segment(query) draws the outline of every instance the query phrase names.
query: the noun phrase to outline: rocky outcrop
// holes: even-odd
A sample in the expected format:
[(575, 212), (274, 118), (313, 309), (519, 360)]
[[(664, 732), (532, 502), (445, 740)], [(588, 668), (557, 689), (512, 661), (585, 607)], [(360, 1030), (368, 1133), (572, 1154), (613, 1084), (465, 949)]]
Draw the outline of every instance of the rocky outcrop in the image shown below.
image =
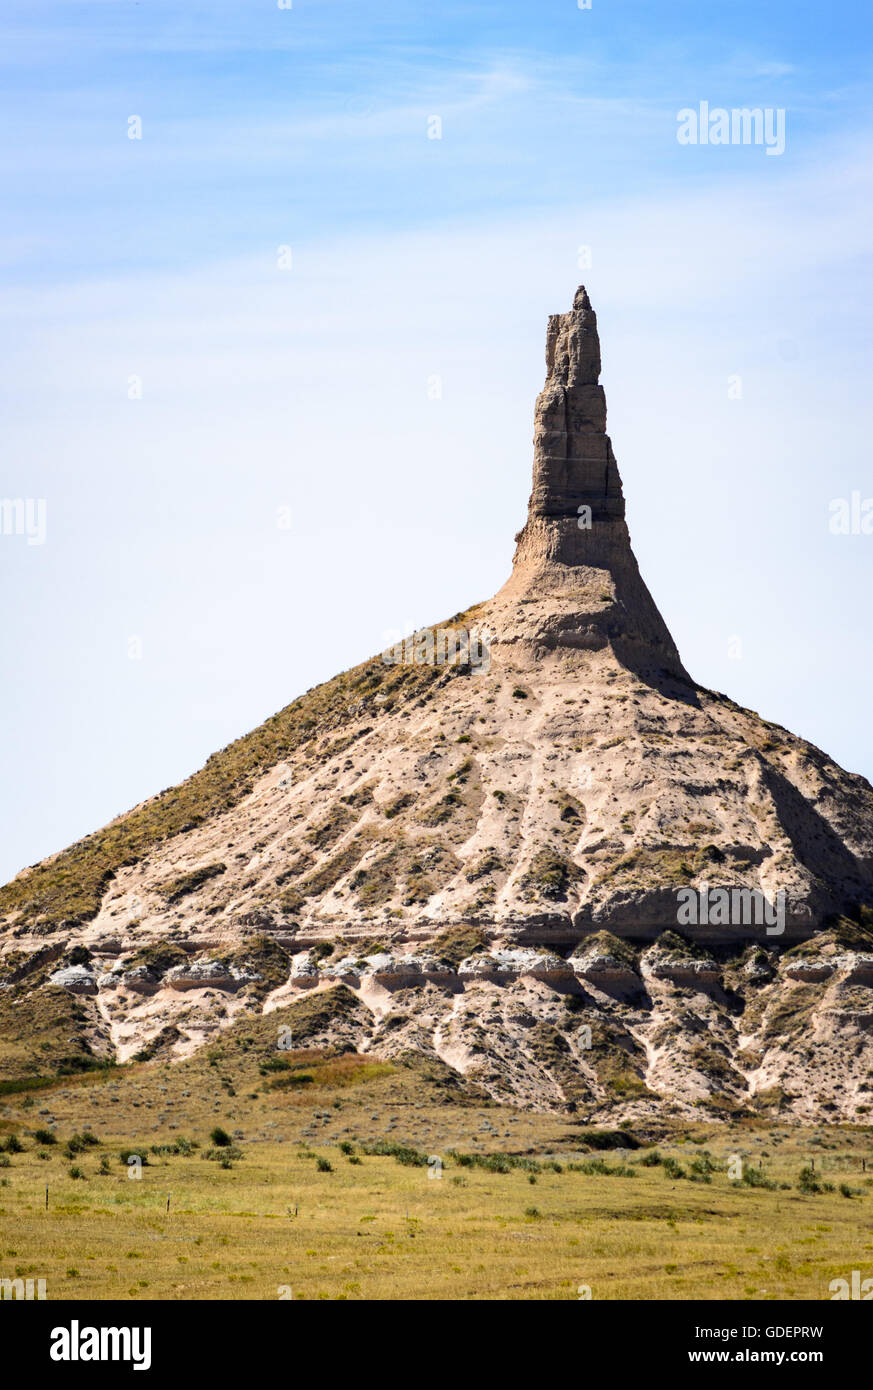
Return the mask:
[(319, 983), (320, 973), (318, 965), (311, 956), (306, 955), (295, 959), (290, 978), (290, 982), (293, 987), (300, 989), (310, 989)]
[(802, 959), (789, 962), (784, 966), (784, 974), (787, 978), (796, 980), (818, 982), (825, 980), (834, 974), (835, 964), (826, 960)]
[(578, 977), (602, 988), (635, 989), (641, 987), (641, 979), (633, 951), (623, 942), (604, 932), (587, 939), (570, 955), (568, 963)]
[(255, 982), (260, 978), (257, 972), (244, 970), (234, 966), (230, 966), (220, 960), (208, 959), (188, 963), (173, 967), (165, 973), (163, 982), (165, 986), (178, 990), (210, 988), (226, 991), (235, 991), (247, 985)]
[(845, 970), (845, 979), (846, 983), (873, 985), (873, 954), (865, 953), (851, 953), (838, 957), (834, 963), (837, 969)]
[(111, 984), (116, 981), (126, 989), (143, 994), (152, 994), (160, 988), (162, 976), (159, 972), (144, 963), (120, 972), (114, 971), (107, 976), (101, 977), (101, 982)]
[(597, 320), (585, 287), (579, 287), (571, 311), (549, 317), (546, 345), (547, 378), (535, 407), (533, 485), (526, 524), (519, 535), (512, 576), (498, 597), (523, 601), (524, 593), (549, 594), (549, 612), (538, 613), (529, 635), (537, 645), (589, 649), (612, 648), (624, 663), (660, 676), (664, 671), (688, 679), (672, 638), (639, 573), (626, 525), (623, 489), (606, 424), (606, 399), (600, 381), (601, 359)]
[(49, 983), (56, 986), (62, 987), (74, 993), (95, 994), (98, 988), (97, 979), (93, 971), (84, 965), (75, 965), (65, 967), (53, 973), (49, 978)]
[(574, 978), (573, 968), (569, 963), (553, 953), (546, 950), (498, 949), (473, 956), (461, 963), (458, 974), (461, 980), (484, 979), (502, 981), (518, 979), (526, 976), (552, 984), (572, 982)]
[(669, 980), (682, 985), (698, 987), (711, 986), (721, 982), (721, 970), (717, 963), (712, 959), (662, 952), (654, 949), (643, 954), (641, 968), (644, 978), (650, 978)]

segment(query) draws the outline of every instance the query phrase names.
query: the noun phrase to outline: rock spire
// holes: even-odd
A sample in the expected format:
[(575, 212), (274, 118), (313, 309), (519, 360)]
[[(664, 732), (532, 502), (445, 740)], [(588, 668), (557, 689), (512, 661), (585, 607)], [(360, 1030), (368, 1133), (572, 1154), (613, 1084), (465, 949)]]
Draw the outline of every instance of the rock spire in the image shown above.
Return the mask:
[(621, 662), (641, 672), (685, 675), (673, 640), (639, 572), (625, 521), (625, 504), (620, 475), (606, 427), (606, 400), (600, 377), (601, 357), (596, 315), (584, 286), (578, 287), (571, 311), (549, 317), (546, 341), (547, 378), (535, 406), (533, 483), (526, 524), (518, 536), (513, 573), (499, 597), (513, 599), (541, 597), (548, 612), (530, 613), (529, 636), (548, 646), (612, 647)]

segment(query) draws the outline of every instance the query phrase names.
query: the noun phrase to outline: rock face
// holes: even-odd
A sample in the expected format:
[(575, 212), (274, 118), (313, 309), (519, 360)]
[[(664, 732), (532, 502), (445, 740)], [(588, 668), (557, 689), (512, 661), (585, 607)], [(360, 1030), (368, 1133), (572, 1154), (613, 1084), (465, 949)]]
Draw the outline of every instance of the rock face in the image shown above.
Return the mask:
[(205, 959), (174, 967), (166, 972), (163, 983), (176, 990), (211, 988), (226, 991), (234, 991), (258, 979), (257, 973), (240, 970), (219, 960)]
[[(539, 1107), (572, 1104), (615, 1117), (666, 1106), (750, 1106), (762, 1094), (796, 1117), (865, 1115), (873, 1018), (873, 790), (807, 742), (692, 681), (637, 567), (626, 526), (622, 485), (606, 425), (597, 321), (584, 287), (569, 310), (548, 320), (545, 383), (535, 410), (533, 487), (510, 578), (494, 598), (319, 687), (213, 758), (194, 776), (0, 889), (0, 1038), (29, 1014), (58, 1018), (58, 1056), (68, 1053), (71, 1026), (94, 1055), (127, 1060), (158, 1042), (180, 1057), (251, 1011), (314, 1006), (331, 989), (358, 998), (342, 1016), (341, 1040), (383, 1057), (414, 1049), (445, 1061), (497, 1097)], [(39, 1010), (44, 990), (77, 995), (74, 1010)], [(34, 1068), (49, 1065), (52, 1043), (34, 1022)]]
[(98, 986), (96, 978), (92, 971), (81, 965), (71, 965), (56, 972), (49, 977), (49, 983), (67, 989), (72, 993), (93, 994), (97, 992)]
[(535, 408), (533, 487), (525, 527), (519, 535), (512, 577), (499, 596), (523, 603), (526, 596), (548, 594), (550, 610), (534, 635), (540, 644), (595, 649), (611, 646), (629, 668), (652, 675), (674, 674), (687, 679), (675, 645), (639, 573), (626, 526), (623, 489), (606, 424), (606, 399), (600, 382), (601, 360), (596, 316), (584, 287), (578, 289), (571, 312), (550, 316), (546, 344), (547, 379)]
[(526, 976), (556, 984), (574, 980), (573, 968), (568, 962), (552, 952), (523, 949), (498, 949), (474, 955), (461, 963), (458, 976), (463, 980), (485, 979), (497, 981), (512, 981)]

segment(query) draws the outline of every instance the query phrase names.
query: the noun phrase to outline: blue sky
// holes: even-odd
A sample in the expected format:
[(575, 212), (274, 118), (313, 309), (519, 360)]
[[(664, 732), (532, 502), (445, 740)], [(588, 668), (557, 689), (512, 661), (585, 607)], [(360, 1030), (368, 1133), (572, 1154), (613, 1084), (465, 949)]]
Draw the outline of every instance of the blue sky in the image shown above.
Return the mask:
[[(542, 383), (545, 322), (585, 279), (600, 319), (610, 430), (625, 484), (632, 537), (644, 574), (694, 676), (813, 740), (853, 770), (872, 776), (870, 583), (873, 536), (829, 533), (829, 502), (873, 492), (870, 447), (871, 17), (867, 7), (605, 1), (530, 4), (268, 3), (7, 0), (0, 18), (3, 214), (0, 230), (0, 395), (4, 424), (0, 496), (47, 499), (46, 544), (0, 535), (5, 674), (0, 694), (7, 741), (1, 879), (196, 769), (208, 755), (310, 686), (380, 649), (389, 630), (436, 621), (495, 591), (506, 576), (529, 489), (533, 402)], [(676, 113), (699, 104), (784, 108), (788, 146), (778, 158), (755, 146), (681, 147)], [(292, 247), (292, 268), (278, 269), (278, 247)], [(132, 115), (142, 119), (142, 140), (127, 139)], [(432, 116), (442, 121), (442, 139), (427, 139)]]

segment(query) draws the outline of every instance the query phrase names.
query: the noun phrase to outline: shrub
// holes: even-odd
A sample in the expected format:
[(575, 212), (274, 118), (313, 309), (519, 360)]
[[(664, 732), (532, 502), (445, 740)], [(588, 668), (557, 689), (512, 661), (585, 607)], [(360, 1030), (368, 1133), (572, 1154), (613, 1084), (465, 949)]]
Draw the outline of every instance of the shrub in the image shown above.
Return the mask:
[(310, 1073), (295, 1072), (290, 1074), (283, 1074), (269, 1084), (268, 1089), (272, 1091), (300, 1087), (314, 1083), (315, 1077)]
[(73, 1179), (84, 1179), (85, 1175), (83, 1171), (80, 1167), (74, 1165), (69, 1168), (69, 1176)]
[(23, 1146), (16, 1135), (10, 1133), (3, 1147), (6, 1153), (17, 1154), (24, 1152)]
[(824, 1190), (817, 1180), (815, 1172), (810, 1164), (801, 1169), (799, 1176), (798, 1186), (801, 1193), (808, 1195), (820, 1194)]
[(597, 1175), (627, 1177), (637, 1177), (636, 1170), (626, 1165), (619, 1164), (611, 1167), (601, 1158), (588, 1160), (578, 1163), (567, 1163), (567, 1171), (580, 1172), (586, 1175)]
[(81, 1134), (77, 1133), (73, 1134), (67, 1142), (65, 1146), (65, 1152), (70, 1158), (82, 1152), (88, 1147), (96, 1145), (100, 1142), (90, 1131), (86, 1131)]
[(259, 1068), (261, 1075), (264, 1075), (270, 1072), (280, 1072), (289, 1070), (292, 1064), (286, 1057), (269, 1057), (261, 1062)]
[(427, 1167), (427, 1155), (411, 1147), (400, 1144), (393, 1141), (383, 1140), (370, 1145), (362, 1144), (362, 1149), (366, 1154), (374, 1156), (391, 1156), (404, 1166)]
[(53, 1131), (45, 1128), (40, 1128), (34, 1131), (34, 1137), (37, 1142), (46, 1146), (57, 1144), (57, 1138)]
[(541, 1164), (535, 1160), (508, 1154), (464, 1154), (451, 1149), (448, 1156), (461, 1167), (478, 1167), (494, 1173), (508, 1173), (515, 1170), (537, 1173), (541, 1172)]
[(210, 1131), (210, 1139), (212, 1144), (217, 1147), (229, 1147), (232, 1143), (232, 1138), (222, 1127), (216, 1126)]
[(718, 1166), (712, 1159), (711, 1155), (706, 1151), (702, 1151), (699, 1155), (695, 1157), (690, 1166), (692, 1174), (702, 1177), (707, 1177), (712, 1173), (718, 1171)]
[[(579, 1132), (579, 1140), (587, 1146), (598, 1150), (613, 1149), (636, 1149), (640, 1147), (640, 1141), (632, 1134), (619, 1129), (611, 1130), (592, 1130), (584, 1129)], [(659, 1156), (655, 1162), (660, 1162)]]
[(316, 1167), (318, 1172), (332, 1172), (333, 1170), (331, 1163), (326, 1159), (320, 1156), (316, 1159)]
[(762, 1169), (749, 1166), (744, 1166), (742, 1179), (738, 1185), (754, 1188), (770, 1190), (775, 1190), (777, 1186), (775, 1182), (767, 1178)]
[(675, 1180), (683, 1179), (687, 1176), (685, 1171), (673, 1156), (662, 1159), (662, 1165), (665, 1176), (672, 1178)]

